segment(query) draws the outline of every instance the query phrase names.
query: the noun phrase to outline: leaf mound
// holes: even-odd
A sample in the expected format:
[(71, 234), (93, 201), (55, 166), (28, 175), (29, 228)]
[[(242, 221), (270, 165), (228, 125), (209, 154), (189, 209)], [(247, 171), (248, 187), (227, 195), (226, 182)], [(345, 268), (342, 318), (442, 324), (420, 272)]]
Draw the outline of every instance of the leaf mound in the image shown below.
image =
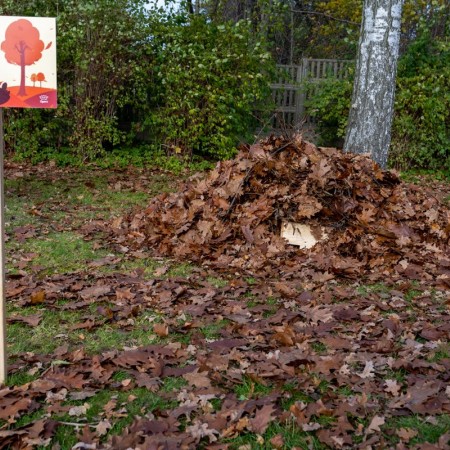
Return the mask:
[[(368, 156), (345, 153), (333, 148), (322, 148), (297, 138), (291, 141), (273, 136), (258, 144), (241, 150), (235, 159), (221, 162), (205, 178), (193, 177), (176, 193), (162, 194), (153, 199), (146, 209), (125, 218), (115, 230), (119, 236), (118, 242), (136, 247), (147, 247), (162, 255), (202, 262), (216, 269), (233, 268), (255, 274), (282, 274), (298, 272), (317, 281), (339, 276), (350, 277), (369, 275), (373, 278), (382, 277), (386, 270), (410, 277), (445, 277), (450, 262), (444, 257), (448, 251), (450, 210), (422, 188), (401, 182), (395, 172), (382, 170)], [(314, 230), (325, 229), (328, 236), (308, 251), (289, 244), (280, 235), (281, 222), (285, 220), (307, 224)]]

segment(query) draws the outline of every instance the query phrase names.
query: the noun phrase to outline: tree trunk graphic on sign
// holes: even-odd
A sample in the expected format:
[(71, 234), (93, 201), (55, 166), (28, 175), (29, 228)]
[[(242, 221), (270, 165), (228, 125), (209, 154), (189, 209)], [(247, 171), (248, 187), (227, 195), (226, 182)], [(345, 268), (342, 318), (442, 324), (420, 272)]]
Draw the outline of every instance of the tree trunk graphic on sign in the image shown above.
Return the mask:
[(45, 76), (42, 72), (38, 72), (40, 73), (37, 73), (36, 77), (36, 81), (39, 81), (40, 83), (40, 87), (42, 87), (42, 83), (44, 80), (44, 82), (46, 81)]
[(1, 50), (5, 53), (5, 57), (8, 63), (20, 66), (20, 85), (18, 93), (19, 96), (26, 96), (25, 71), (26, 66), (31, 65), (40, 60), (42, 56), (42, 51), (51, 47), (51, 41), (46, 47), (40, 37), (39, 31), (28, 19), (20, 19), (11, 23), (6, 30), (5, 35), (5, 39), (1, 44)]

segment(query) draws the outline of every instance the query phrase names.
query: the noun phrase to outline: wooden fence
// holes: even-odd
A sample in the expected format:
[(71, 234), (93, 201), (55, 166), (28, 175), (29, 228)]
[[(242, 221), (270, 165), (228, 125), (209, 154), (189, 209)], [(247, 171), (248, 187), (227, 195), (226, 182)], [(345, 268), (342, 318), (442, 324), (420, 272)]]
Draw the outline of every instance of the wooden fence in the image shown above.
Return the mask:
[(312, 93), (311, 88), (306, 89), (305, 82), (314, 83), (329, 77), (341, 79), (347, 76), (349, 68), (354, 61), (348, 60), (316, 59), (303, 58), (300, 65), (277, 65), (277, 81), (271, 85), (272, 93), (276, 107), (276, 111), (272, 119), (271, 125), (273, 129), (300, 129), (303, 123), (310, 121), (305, 113), (305, 102)]

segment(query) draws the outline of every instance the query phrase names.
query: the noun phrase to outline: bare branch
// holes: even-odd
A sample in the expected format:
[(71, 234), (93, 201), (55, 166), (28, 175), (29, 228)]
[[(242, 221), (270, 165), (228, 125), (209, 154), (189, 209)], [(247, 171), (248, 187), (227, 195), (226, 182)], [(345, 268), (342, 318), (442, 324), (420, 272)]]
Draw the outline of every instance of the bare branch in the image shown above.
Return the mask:
[(328, 14), (320, 12), (314, 11), (301, 10), (291, 9), (292, 13), (297, 13), (309, 15), (317, 15), (325, 17), (331, 20), (332, 20), (353, 25), (360, 25), (360, 23), (354, 22), (349, 20), (337, 18)]

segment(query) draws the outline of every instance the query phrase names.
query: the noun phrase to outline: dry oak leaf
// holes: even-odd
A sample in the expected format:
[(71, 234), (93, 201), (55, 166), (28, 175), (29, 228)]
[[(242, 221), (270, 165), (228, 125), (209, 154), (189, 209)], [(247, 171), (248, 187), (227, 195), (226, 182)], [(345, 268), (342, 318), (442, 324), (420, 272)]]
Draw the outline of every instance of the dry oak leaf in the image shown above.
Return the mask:
[(164, 324), (155, 324), (153, 327), (153, 332), (159, 336), (161, 337), (165, 337), (168, 336), (169, 332), (169, 330), (168, 325), (163, 323)]
[(385, 418), (380, 416), (374, 416), (371, 421), (367, 429), (366, 430), (366, 435), (376, 432), (380, 432), (380, 426), (384, 425), (385, 423)]
[(208, 424), (206, 423), (200, 423), (199, 421), (195, 421), (194, 424), (186, 428), (186, 431), (190, 433), (193, 437), (199, 440), (204, 437), (208, 437), (210, 443), (217, 440), (215, 434), (220, 435), (219, 431), (213, 429), (209, 429)]
[(90, 406), (88, 403), (86, 403), (84, 404), (79, 406), (75, 406), (69, 409), (68, 413), (70, 416), (74, 416), (78, 417), (86, 414), (86, 413)]
[(366, 361), (365, 367), (361, 373), (357, 374), (360, 377), (364, 379), (374, 377), (374, 363), (371, 361)]
[(275, 410), (274, 405), (269, 404), (264, 406), (259, 410), (257, 410), (254, 418), (250, 419), (251, 430), (259, 434), (263, 434), (272, 420), (273, 419), (272, 414)]
[(31, 296), (30, 301), (32, 305), (36, 305), (44, 303), (46, 298), (46, 292), (43, 290), (39, 291), (38, 291), (31, 293)]
[(314, 324), (317, 324), (319, 321), (325, 323), (330, 321), (334, 319), (333, 312), (328, 308), (318, 306), (310, 308), (306, 307), (300, 308), (305, 314), (308, 319)]
[(182, 375), (189, 383), (191, 385), (195, 386), (199, 388), (203, 388), (211, 387), (211, 380), (208, 378), (207, 373), (209, 372), (204, 372), (198, 373), (198, 369), (190, 373), (187, 373)]
[(396, 433), (399, 438), (406, 443), (407, 443), (419, 433), (415, 430), (407, 428), (401, 428), (398, 430), (396, 430)]
[(284, 439), (282, 434), (278, 434), (271, 438), (270, 440), (270, 444), (276, 449), (280, 449), (284, 447)]
[(86, 300), (88, 299), (95, 298), (109, 294), (111, 290), (111, 287), (107, 285), (98, 285), (83, 289), (80, 293), (79, 293), (82, 298)]
[(102, 436), (106, 434), (112, 426), (112, 424), (106, 419), (102, 419), (98, 424), (95, 429), (97, 434), (100, 436)]
[(396, 380), (392, 380), (389, 379), (385, 380), (385, 386), (384, 391), (389, 393), (393, 395), (394, 396), (398, 396), (400, 392), (401, 387)]

